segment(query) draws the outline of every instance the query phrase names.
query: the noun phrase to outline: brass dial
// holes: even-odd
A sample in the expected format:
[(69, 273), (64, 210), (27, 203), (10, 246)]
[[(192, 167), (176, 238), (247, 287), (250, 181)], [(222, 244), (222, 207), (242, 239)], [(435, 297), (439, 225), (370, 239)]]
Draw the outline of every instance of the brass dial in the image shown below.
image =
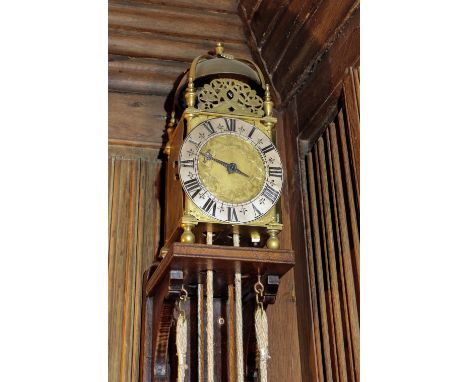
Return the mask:
[(192, 200), (205, 214), (222, 222), (231, 223), (244, 223), (256, 220), (268, 212), (274, 205), (280, 196), (283, 177), (283, 171), (279, 155), (273, 143), (261, 130), (243, 120), (231, 118), (215, 118), (206, 121), (193, 128), (186, 138), (180, 151), (179, 160), (179, 173), (184, 190)]

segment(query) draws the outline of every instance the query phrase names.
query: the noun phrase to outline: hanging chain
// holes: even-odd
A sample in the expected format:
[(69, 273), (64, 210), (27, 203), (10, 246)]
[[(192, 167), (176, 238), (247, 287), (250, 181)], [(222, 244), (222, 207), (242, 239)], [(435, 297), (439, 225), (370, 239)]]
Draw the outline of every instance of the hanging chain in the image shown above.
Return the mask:
[(263, 310), (264, 288), (263, 284), (261, 282), (261, 278), (259, 274), (258, 276), (258, 280), (255, 284), (254, 286), (254, 290), (256, 294), (256, 298), (257, 306)]

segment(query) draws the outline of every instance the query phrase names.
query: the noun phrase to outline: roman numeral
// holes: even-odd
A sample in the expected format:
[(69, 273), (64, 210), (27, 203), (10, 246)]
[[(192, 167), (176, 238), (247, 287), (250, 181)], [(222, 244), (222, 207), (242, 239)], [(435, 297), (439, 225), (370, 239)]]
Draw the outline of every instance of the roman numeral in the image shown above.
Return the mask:
[(228, 119), (224, 118), (225, 123), (228, 131), (232, 131), (232, 132), (236, 131), (236, 119)]
[(187, 160), (181, 160), (181, 162), (180, 162), (182, 167), (187, 167), (194, 168), (194, 159), (191, 159)]
[(249, 138), (251, 138), (253, 134), (254, 133), (256, 128), (255, 129), (255, 125), (254, 128), (253, 126), (249, 134), (248, 135)]
[(193, 144), (198, 147), (199, 144), (200, 143), (193, 140), (191, 138), (187, 139)]
[(258, 209), (252, 202), (252, 206), (254, 210), (254, 212), (256, 217), (262, 215), (262, 213)]
[(237, 222), (239, 221), (235, 210), (233, 207), (226, 207), (228, 208), (227, 213), (228, 211), (228, 219), (229, 221), (233, 221)]
[(211, 215), (213, 215), (215, 218), (216, 210), (216, 205), (215, 201), (209, 198), (208, 199), (205, 203), (202, 208), (205, 212), (210, 213), (210, 209), (212, 210)]
[(267, 198), (268, 198), (273, 204), (279, 195), (279, 192), (275, 190), (269, 185), (267, 184), (262, 194), (263, 195)]
[(268, 153), (268, 152), (273, 150), (276, 148), (272, 145), (274, 144), (271, 144), (267, 146), (261, 149), (261, 150), (263, 153), (264, 154)]
[(207, 130), (210, 136), (211, 135), (215, 133), (215, 132), (214, 128), (211, 123), (210, 121), (207, 121), (203, 123), (203, 125)]
[(269, 176), (273, 177), (277, 177), (281, 178), (282, 176), (282, 168), (280, 167), (274, 167), (270, 166), (269, 169)]
[(192, 198), (196, 198), (195, 197), (201, 190), (201, 186), (196, 178), (183, 182), (186, 190)]

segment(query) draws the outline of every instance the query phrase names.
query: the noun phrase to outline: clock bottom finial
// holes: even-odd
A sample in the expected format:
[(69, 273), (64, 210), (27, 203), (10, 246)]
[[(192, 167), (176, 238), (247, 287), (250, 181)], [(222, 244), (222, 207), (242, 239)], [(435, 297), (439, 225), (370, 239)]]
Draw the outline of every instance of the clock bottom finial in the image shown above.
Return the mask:
[(271, 249), (276, 250), (280, 248), (280, 242), (278, 237), (277, 236), (277, 235), (280, 231), (276, 229), (269, 229), (268, 231), (269, 237), (266, 244), (268, 249)]
[(186, 215), (185, 214), (181, 221), (181, 227), (185, 230), (182, 234), (180, 239), (182, 243), (191, 244), (195, 243), (195, 236), (193, 232), (192, 233), (192, 228), (196, 225), (196, 221), (193, 217)]

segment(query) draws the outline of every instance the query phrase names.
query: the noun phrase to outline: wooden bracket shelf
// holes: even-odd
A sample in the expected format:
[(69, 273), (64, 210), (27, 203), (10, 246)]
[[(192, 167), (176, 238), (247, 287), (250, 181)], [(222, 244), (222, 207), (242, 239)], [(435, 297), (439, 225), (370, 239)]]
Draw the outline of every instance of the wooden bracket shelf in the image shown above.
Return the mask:
[(294, 266), (294, 254), (292, 250), (273, 250), (261, 248), (245, 247), (235, 247), (200, 244), (193, 244), (173, 243), (169, 248), (168, 252), (162, 261), (155, 267), (147, 282), (145, 291), (147, 296), (152, 296), (158, 287), (166, 278), (170, 271), (182, 271), (184, 275), (184, 284), (188, 285), (200, 282), (199, 276), (209, 269), (214, 270), (214, 285), (215, 293), (220, 293), (227, 282), (232, 284), (235, 271), (240, 271), (245, 278), (254, 278), (259, 274), (263, 276), (274, 275), (281, 277)]

